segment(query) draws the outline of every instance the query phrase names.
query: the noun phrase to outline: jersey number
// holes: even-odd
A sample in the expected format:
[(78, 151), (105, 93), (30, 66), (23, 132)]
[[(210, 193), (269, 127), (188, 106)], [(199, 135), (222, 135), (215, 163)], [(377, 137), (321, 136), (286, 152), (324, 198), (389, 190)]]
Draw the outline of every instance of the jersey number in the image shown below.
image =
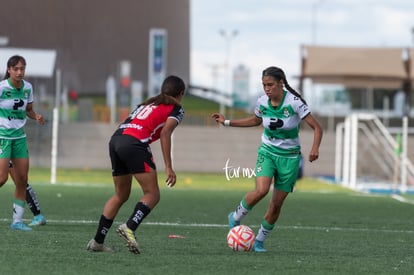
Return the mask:
[(142, 120), (145, 120), (152, 112), (156, 107), (157, 106), (151, 105), (144, 105), (146, 106), (141, 106), (133, 113), (131, 117), (132, 119), (135, 118)]

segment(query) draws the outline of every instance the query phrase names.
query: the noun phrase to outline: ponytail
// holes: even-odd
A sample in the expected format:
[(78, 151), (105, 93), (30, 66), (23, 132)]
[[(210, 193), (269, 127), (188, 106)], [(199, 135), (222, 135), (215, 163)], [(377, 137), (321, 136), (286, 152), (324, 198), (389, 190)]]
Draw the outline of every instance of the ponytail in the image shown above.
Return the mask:
[(287, 90), (300, 99), (303, 103), (307, 105), (306, 101), (302, 98), (301, 94), (295, 90), (288, 84), (286, 79), (284, 79), (284, 84)]
[(151, 105), (149, 104), (158, 105), (163, 104), (167, 105), (172, 104), (181, 105), (178, 100), (173, 97), (162, 93), (158, 95), (150, 98), (149, 98), (142, 103), (142, 105)]
[(291, 87), (288, 82), (286, 78), (286, 76), (283, 70), (277, 67), (273, 66), (265, 69), (262, 73), (262, 77), (266, 76), (270, 76), (274, 78), (278, 81), (283, 80), (283, 82), (287, 90), (295, 96), (299, 98), (304, 104), (307, 104), (305, 100), (302, 98), (301, 94)]
[(158, 95), (150, 98), (144, 101), (142, 104), (143, 105), (155, 104), (153, 105), (167, 104), (165, 105), (172, 104), (181, 105), (179, 101), (175, 99), (184, 93), (186, 88), (184, 81), (180, 78), (176, 76), (171, 75), (166, 78), (163, 82), (161, 88), (161, 93)]

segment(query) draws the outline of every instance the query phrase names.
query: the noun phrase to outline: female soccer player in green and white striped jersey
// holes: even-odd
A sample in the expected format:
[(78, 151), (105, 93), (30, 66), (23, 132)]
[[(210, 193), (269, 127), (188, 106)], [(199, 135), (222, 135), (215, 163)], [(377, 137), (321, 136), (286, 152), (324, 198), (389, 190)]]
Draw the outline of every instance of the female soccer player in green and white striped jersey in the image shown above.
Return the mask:
[(22, 56), (16, 55), (9, 58), (7, 65), (7, 70), (3, 81), (0, 82), (0, 186), (4, 185), (7, 181), (9, 173), (9, 162), (12, 161), (13, 165), (13, 178), (16, 188), (14, 193), (15, 197), (13, 203), (13, 221), (10, 229), (27, 231), (32, 229), (23, 223), (22, 219), (24, 212), (26, 193), (26, 189), (28, 182), (29, 156), (26, 135), (24, 129), (26, 122), (26, 117), (36, 120), (39, 124), (44, 125), (44, 119), (42, 115), (35, 112), (33, 108), (33, 87), (28, 81), (24, 80), (26, 65), (25, 59)]
[(235, 211), (230, 213), (228, 217), (230, 228), (237, 226), (247, 214), (269, 191), (273, 180), (273, 194), (267, 211), (262, 222), (254, 244), (253, 250), (257, 252), (265, 252), (263, 242), (274, 227), (280, 213), (284, 200), (293, 189), (297, 179), (301, 155), (301, 148), (299, 138), (299, 124), (303, 119), (314, 131), (313, 145), (307, 158), (311, 162), (319, 158), (319, 148), (322, 137), (322, 128), (312, 115), (306, 103), (302, 98), (288, 83), (284, 72), (278, 67), (269, 67), (262, 72), (262, 82), (265, 94), (258, 99), (255, 108), (255, 115), (247, 118), (226, 120), (222, 114), (216, 113), (212, 114), (212, 118), (217, 122), (225, 126), (240, 127), (250, 127), (262, 124), (264, 128), (261, 144), (259, 148), (255, 171), (256, 175), (256, 189), (246, 194)]

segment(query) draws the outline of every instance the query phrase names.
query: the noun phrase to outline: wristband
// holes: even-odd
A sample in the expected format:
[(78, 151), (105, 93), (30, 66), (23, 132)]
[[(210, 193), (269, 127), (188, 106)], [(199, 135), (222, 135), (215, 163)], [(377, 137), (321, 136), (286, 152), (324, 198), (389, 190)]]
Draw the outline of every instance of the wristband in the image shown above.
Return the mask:
[(230, 125), (230, 120), (224, 120), (224, 121), (223, 125), (227, 127), (231, 126)]

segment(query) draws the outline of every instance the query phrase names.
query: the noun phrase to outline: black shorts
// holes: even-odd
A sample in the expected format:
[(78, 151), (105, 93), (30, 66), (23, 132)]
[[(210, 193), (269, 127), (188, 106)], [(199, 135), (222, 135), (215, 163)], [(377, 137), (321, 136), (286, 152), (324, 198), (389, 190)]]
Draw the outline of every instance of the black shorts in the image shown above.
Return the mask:
[(118, 176), (130, 174), (142, 173), (149, 172), (151, 168), (155, 170), (156, 166), (153, 160), (153, 156), (150, 148), (148, 144), (140, 142), (140, 141), (133, 137), (128, 135), (113, 135), (109, 143), (109, 152), (111, 161), (112, 169), (112, 176)]

